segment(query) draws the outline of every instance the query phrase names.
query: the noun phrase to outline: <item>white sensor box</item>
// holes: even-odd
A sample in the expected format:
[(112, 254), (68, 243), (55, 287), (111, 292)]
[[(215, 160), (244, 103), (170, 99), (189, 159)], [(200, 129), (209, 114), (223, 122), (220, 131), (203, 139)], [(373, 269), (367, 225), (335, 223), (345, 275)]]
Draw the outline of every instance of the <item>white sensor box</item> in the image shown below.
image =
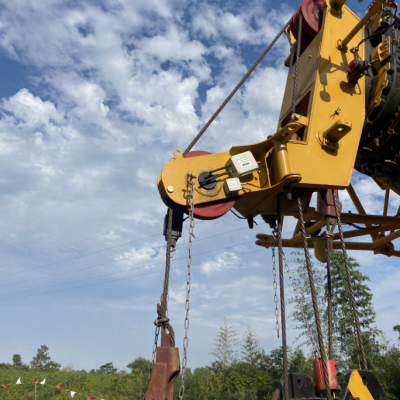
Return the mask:
[(240, 190), (242, 190), (242, 186), (240, 181), (239, 178), (228, 178), (230, 179), (226, 179), (224, 183), (224, 189), (226, 194), (238, 192)]
[(247, 151), (233, 156), (230, 159), (233, 166), (234, 172), (240, 177), (250, 174), (258, 169), (258, 165), (251, 151)]

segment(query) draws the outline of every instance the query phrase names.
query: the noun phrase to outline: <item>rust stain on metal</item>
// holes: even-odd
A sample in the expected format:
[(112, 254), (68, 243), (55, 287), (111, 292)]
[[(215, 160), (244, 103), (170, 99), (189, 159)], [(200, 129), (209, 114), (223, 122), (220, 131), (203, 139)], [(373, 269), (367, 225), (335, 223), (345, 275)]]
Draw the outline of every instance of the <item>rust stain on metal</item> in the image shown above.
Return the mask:
[(178, 348), (172, 348), (170, 345), (169, 335), (165, 334), (162, 338), (162, 343), (160, 347), (158, 347), (157, 352), (156, 361), (153, 367), (145, 400), (173, 400), (174, 383), (180, 372), (180, 367), (179, 352)]

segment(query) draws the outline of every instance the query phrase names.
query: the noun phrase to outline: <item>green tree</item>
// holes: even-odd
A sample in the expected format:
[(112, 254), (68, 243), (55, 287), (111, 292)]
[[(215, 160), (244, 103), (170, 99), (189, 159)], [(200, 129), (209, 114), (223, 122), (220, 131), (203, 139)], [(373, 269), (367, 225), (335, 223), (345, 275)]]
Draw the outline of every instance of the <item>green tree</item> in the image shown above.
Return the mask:
[(382, 354), (378, 355), (375, 361), (375, 370), (374, 372), (387, 397), (393, 399), (395, 398), (400, 399), (400, 349), (394, 346), (388, 346)]
[[(318, 346), (317, 337), (317, 330), (315, 322), (315, 316), (312, 302), (307, 265), (302, 252), (295, 250), (292, 254), (296, 257), (291, 262), (296, 266), (292, 268), (292, 273), (295, 286), (302, 305), (304, 314), (310, 328), (311, 334), (317, 347)], [(324, 290), (324, 286), (325, 282), (323, 270), (315, 265), (311, 256), (311, 263), (316, 291), (317, 304), (320, 314), (321, 326), (324, 339), (327, 343), (327, 331), (328, 333), (327, 319), (324, 314), (326, 307), (326, 296)], [(298, 324), (295, 329), (301, 331), (295, 340), (305, 339), (301, 344), (306, 344), (311, 350), (312, 344), (307, 327), (304, 321), (303, 315), (297, 299), (291, 289), (292, 296), (289, 299), (289, 303), (294, 305), (294, 309), (292, 316)], [(319, 351), (318, 347), (316, 350)]]
[(241, 353), (243, 361), (249, 364), (254, 365), (259, 357), (260, 353), (259, 346), (259, 342), (256, 335), (252, 329), (248, 328), (244, 336)]
[[(333, 324), (334, 339), (339, 345), (339, 349), (349, 368), (360, 368), (360, 352), (356, 333), (353, 310), (350, 299), (349, 287), (346, 275), (343, 253), (335, 250), (331, 255), (331, 260), (332, 302)], [(349, 266), (357, 307), (369, 369), (374, 370), (374, 361), (380, 350), (380, 345), (379, 340), (381, 336), (381, 331), (376, 327), (375, 322), (376, 312), (372, 301), (373, 296), (368, 284), (370, 278), (359, 271), (360, 266), (354, 258), (349, 257)]]
[[(349, 289), (342, 251), (334, 251), (331, 255), (332, 308), (333, 347), (334, 358), (338, 363), (338, 371), (344, 371), (350, 368), (359, 368), (361, 358), (355, 328), (354, 316), (350, 298)], [(376, 357), (381, 349), (379, 341), (382, 332), (375, 326), (375, 309), (372, 301), (373, 297), (368, 284), (369, 278), (358, 270), (359, 266), (355, 259), (349, 257), (349, 267), (363, 336), (363, 340), (369, 368), (373, 370)], [(295, 283), (304, 307), (304, 312), (315, 340), (317, 335), (306, 264), (303, 258), (299, 257), (295, 261), (298, 267), (294, 269), (295, 277)], [(318, 306), (319, 310), (325, 347), (328, 341), (327, 306), (326, 298), (327, 294), (326, 274), (322, 268), (326, 268), (319, 263), (316, 265), (312, 264)], [(299, 324), (297, 327), (301, 332), (298, 338), (307, 337), (306, 343), (310, 344), (310, 340), (300, 309), (296, 308), (292, 315)], [(289, 302), (297, 304), (297, 299), (293, 296)], [(301, 254), (296, 252), (297, 257)]]
[(398, 332), (399, 334), (399, 338), (398, 338), (400, 342), (400, 325), (397, 325), (393, 327), (393, 330)]
[(34, 357), (30, 363), (30, 365), (32, 369), (46, 370), (58, 370), (61, 366), (61, 365), (51, 360), (51, 358), (48, 353), (49, 348), (47, 346), (43, 345), (37, 350), (37, 355)]
[(307, 359), (301, 348), (297, 348), (292, 352), (290, 352), (289, 357), (289, 372), (298, 373), (304, 373), (312, 377), (314, 376), (314, 366), (313, 368), (314, 359), (311, 355)]
[(114, 367), (112, 361), (101, 366), (100, 367), (96, 372), (96, 373), (101, 375), (104, 374), (113, 374), (117, 372), (117, 368)]
[(147, 374), (149, 373), (150, 367), (151, 362), (147, 359), (143, 357), (137, 357), (134, 361), (128, 364), (127, 367), (131, 369), (131, 373), (134, 373), (139, 374), (137, 373)]
[(229, 322), (225, 316), (220, 326), (219, 332), (214, 340), (214, 348), (212, 354), (216, 357), (217, 361), (221, 362), (223, 367), (227, 367), (231, 365), (235, 361), (237, 357), (237, 352), (235, 348), (239, 340), (237, 331), (233, 329), (232, 325)]
[(21, 355), (17, 354), (14, 354), (12, 359), (13, 363), (13, 366), (18, 367), (22, 366), (23, 365)]

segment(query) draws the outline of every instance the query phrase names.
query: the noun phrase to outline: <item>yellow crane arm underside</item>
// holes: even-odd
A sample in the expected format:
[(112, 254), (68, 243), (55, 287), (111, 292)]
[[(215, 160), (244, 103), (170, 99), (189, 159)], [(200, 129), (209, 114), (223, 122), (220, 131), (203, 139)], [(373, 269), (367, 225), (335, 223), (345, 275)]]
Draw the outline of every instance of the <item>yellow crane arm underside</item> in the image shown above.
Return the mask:
[[(276, 195), (291, 187), (306, 189), (336, 188), (343, 189), (349, 185), (361, 134), (365, 119), (365, 77), (360, 78), (357, 85), (348, 84), (347, 79), (348, 63), (354, 59), (353, 53), (340, 51), (337, 47), (337, 34), (345, 35), (353, 29), (360, 19), (345, 6), (340, 15), (326, 6), (321, 30), (300, 57), (299, 62), (296, 103), (296, 114), (292, 117), (290, 111), (292, 100), (295, 60), (292, 52), (289, 71), (277, 132), (266, 140), (255, 144), (235, 146), (226, 152), (189, 158), (184, 158), (180, 152), (175, 151), (175, 155), (164, 168), (159, 178), (158, 186), (163, 200), (167, 203), (169, 199), (180, 205), (187, 205), (187, 173), (198, 176), (201, 172), (208, 171), (228, 165), (231, 156), (250, 150), (259, 164), (259, 170), (240, 178), (242, 184), (245, 189), (234, 194), (238, 197), (235, 207), (243, 216), (256, 215), (262, 213), (272, 214), (276, 212)], [(221, 177), (212, 191), (196, 186), (194, 199), (195, 205), (228, 198), (223, 188), (225, 177)], [(294, 202), (283, 201), (282, 214), (294, 216), (297, 212)], [(361, 30), (352, 39), (349, 46), (355, 46), (364, 38)], [(295, 132), (300, 134), (300, 140), (289, 140)], [(364, 57), (364, 48), (360, 45), (359, 56)]]

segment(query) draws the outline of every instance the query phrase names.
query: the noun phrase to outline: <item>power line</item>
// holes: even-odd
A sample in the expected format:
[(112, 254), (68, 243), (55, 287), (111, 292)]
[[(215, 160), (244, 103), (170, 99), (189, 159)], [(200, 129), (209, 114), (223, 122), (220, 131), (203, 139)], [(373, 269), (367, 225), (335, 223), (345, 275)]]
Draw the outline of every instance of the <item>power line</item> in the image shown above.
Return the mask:
[[(40, 269), (47, 267), (56, 265), (71, 261), (99, 253), (110, 250), (130, 244), (162, 235), (163, 234), (157, 234), (138, 239), (121, 244), (101, 249), (96, 251), (73, 257), (63, 260), (46, 264), (36, 267), (25, 270), (19, 271), (9, 274), (4, 275), (1, 277), (7, 277)], [(382, 190), (360, 196), (358, 198), (369, 196), (380, 192), (381, 194)], [(152, 253), (152, 251), (144, 253), (141, 253), (141, 255)], [(197, 225), (198, 224), (204, 221), (196, 221)], [(342, 202), (342, 203), (352, 200), (348, 199)], [(101, 236), (103, 235), (93, 236), (92, 238)], [(90, 240), (91, 238), (89, 238), (82, 241)], [(0, 266), (1, 269), (8, 265), (4, 266)], [(2, 285), (1, 287), (6, 286), (10, 286), (8, 285)], [(242, 228), (237, 230), (246, 229), (247, 228)], [(291, 232), (287, 232), (283, 234), (287, 234)], [(78, 271), (80, 269), (72, 271)], [(199, 240), (204, 240), (203, 238)], [(79, 241), (75, 243), (80, 243)], [(20, 282), (24, 283), (25, 281)]]
[[(371, 193), (359, 196), (357, 197), (360, 198), (372, 195), (379, 193), (385, 192), (383, 191), (385, 190), (381, 190)], [(350, 199), (352, 198), (345, 200), (340, 203), (344, 203), (352, 200)]]
[[(104, 282), (100, 282), (88, 285), (85, 285), (77, 287), (63, 289), (42, 293), (37, 293), (29, 295), (9, 298), (4, 299), (0, 299), (0, 301), (13, 300), (21, 298), (33, 297), (38, 296), (66, 291), (77, 289), (94, 286), (103, 284), (107, 284), (122, 280), (131, 279), (141, 276), (149, 275), (160, 272), (158, 271), (153, 271), (146, 274), (139, 274), (132, 276), (134, 277), (126, 278), (126, 277), (119, 279)], [(264, 249), (258, 250), (253, 250), (246, 252), (238, 254), (241, 255), (263, 251)], [(186, 265), (183, 266), (171, 268), (172, 269), (186, 268)], [(111, 273), (104, 276), (112, 275), (117, 273)], [(213, 251), (208, 251), (210, 252), (200, 253), (203, 254), (208, 253)], [(125, 271), (120, 271), (118, 273), (127, 272)], [(136, 268), (137, 269), (141, 269), (146, 267)], [(200, 263), (195, 263), (192, 265), (196, 265)], [(229, 248), (233, 246), (231, 246), (224, 248)], [(87, 278), (88, 280), (93, 278)], [(50, 287), (58, 286), (54, 285)], [(221, 249), (216, 249), (221, 251)], [(14, 293), (19, 293), (18, 291)], [(159, 271), (162, 272), (162, 270)], [(245, 242), (248, 243), (250, 242)], [(241, 243), (244, 244), (246, 243)], [(196, 254), (199, 255), (201, 254)], [(185, 258), (187, 257), (182, 257)]]
[[(144, 252), (133, 256), (122, 258), (118, 260), (115, 260), (86, 267), (60, 273), (32, 279), (17, 282), (4, 285), (0, 285), (0, 289), (2, 287), (14, 286), (19, 284), (32, 282), (35, 281), (68, 274), (84, 270), (114, 263), (125, 260), (130, 259), (136, 258), (148, 254), (153, 253), (154, 250), (148, 252)], [(235, 230), (231, 230), (227, 232), (223, 232), (215, 235), (204, 237), (206, 238), (197, 239), (196, 242), (198, 242), (216, 237), (238, 231), (243, 230), (248, 228), (246, 227), (240, 228)], [(184, 242), (176, 246), (178, 247), (186, 245), (188, 243)], [(9, 275), (4, 275), (7, 276)]]
[[(147, 253), (141, 253), (141, 254), (130, 257), (121, 258), (121, 259), (95, 265), (66, 272), (45, 277), (38, 278), (1, 286), (0, 287), (11, 286), (15, 285), (53, 277), (88, 269), (113, 263), (129, 259), (135, 258)], [(93, 277), (52, 285), (44, 287), (47, 288), (75, 283), (88, 280), (95, 279), (103, 277), (139, 269), (147, 268), (153, 265), (163, 264), (163, 262), (152, 264), (136, 268), (132, 268), (125, 270)], [(224, 232), (204, 238), (196, 240), (197, 242), (208, 239), (223, 235), (229, 233), (247, 229), (247, 227), (243, 227), (245, 228), (240, 228), (233, 231)], [(198, 256), (210, 253), (216, 251), (224, 249), (231, 248), (232, 245), (196, 254)], [(37, 288), (24, 290), (15, 292), (11, 292), (3, 293), (2, 295), (22, 293), (24, 292), (43, 289), (43, 288)], [(235, 246), (253, 243), (253, 240), (241, 243), (235, 245)], [(374, 192), (360, 197), (374, 194), (379, 192)], [(180, 260), (186, 257), (182, 257), (174, 260)], [(185, 245), (187, 243), (183, 243), (177, 246)], [(285, 234), (292, 233), (290, 232), (286, 232)], [(240, 254), (245, 254), (250, 252), (242, 253)], [(67, 290), (71, 290), (75, 288), (71, 288)], [(117, 246), (114, 247), (123, 246), (121, 245)]]
[(43, 268), (50, 266), (57, 265), (65, 262), (74, 260), (85, 257), (91, 255), (100, 253), (109, 250), (124, 246), (133, 243), (143, 240), (151, 238), (157, 236), (159, 236), (159, 234), (155, 235), (154, 235), (144, 238), (131, 241), (121, 244), (106, 248), (93, 252), (77, 256), (64, 260), (47, 264), (32, 268), (25, 270), (20, 271), (9, 274), (4, 275), (1, 277), (6, 277), (15, 275)]

